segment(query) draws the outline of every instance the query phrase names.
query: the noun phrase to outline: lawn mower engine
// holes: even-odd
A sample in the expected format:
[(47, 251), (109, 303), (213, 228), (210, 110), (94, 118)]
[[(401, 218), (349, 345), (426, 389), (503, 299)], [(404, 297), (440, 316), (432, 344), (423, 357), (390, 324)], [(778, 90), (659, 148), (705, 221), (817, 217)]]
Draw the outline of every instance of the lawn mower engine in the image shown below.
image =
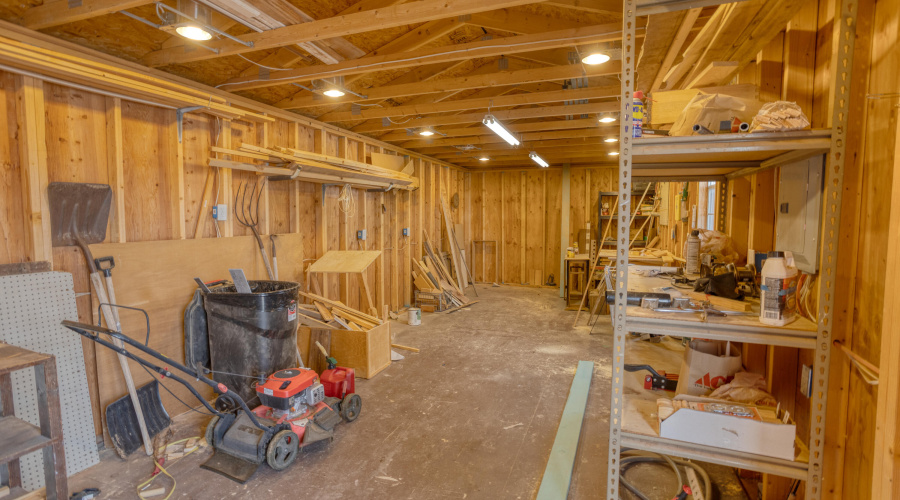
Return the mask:
[(307, 412), (312, 407), (325, 400), (325, 388), (314, 371), (306, 369), (285, 369), (277, 372), (270, 376), (265, 383), (257, 386), (256, 390), (262, 405), (272, 408), (272, 415), (275, 420), (292, 419)]

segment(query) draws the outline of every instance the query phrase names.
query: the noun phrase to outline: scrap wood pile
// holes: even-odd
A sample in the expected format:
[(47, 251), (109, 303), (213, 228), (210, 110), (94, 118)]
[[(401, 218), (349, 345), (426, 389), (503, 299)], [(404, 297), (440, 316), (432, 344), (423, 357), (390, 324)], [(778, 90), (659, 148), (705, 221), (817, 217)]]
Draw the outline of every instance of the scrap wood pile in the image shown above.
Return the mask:
[[(411, 175), (411, 165), (400, 172), (353, 160), (277, 146), (264, 147), (243, 143), (237, 150), (215, 147), (211, 148), (210, 166), (243, 170), (274, 177), (272, 180), (298, 179), (313, 182), (350, 184), (357, 187), (393, 188), (411, 190), (418, 188), (418, 179)], [(222, 159), (217, 155), (228, 155), (253, 159), (253, 163)]]
[(453, 276), (437, 256), (427, 239), (423, 246), (426, 252), (421, 262), (412, 257), (413, 266), (412, 277), (417, 288), (422, 292), (443, 293), (447, 301), (456, 308), (470, 303), (463, 290), (454, 282)]
[(300, 295), (309, 300), (312, 304), (299, 304), (297, 311), (300, 324), (314, 328), (341, 329), (355, 331), (367, 331), (383, 323), (379, 318), (367, 314), (350, 307), (339, 301), (334, 301), (312, 293), (300, 291)]

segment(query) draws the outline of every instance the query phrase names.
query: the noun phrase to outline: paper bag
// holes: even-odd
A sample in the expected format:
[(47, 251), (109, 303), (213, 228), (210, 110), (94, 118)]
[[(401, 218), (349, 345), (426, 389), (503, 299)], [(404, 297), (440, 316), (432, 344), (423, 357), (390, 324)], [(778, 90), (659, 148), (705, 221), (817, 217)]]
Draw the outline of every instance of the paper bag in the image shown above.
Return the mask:
[(694, 124), (698, 124), (715, 133), (719, 128), (720, 122), (737, 118), (744, 122), (749, 122), (754, 116), (759, 108), (758, 104), (748, 102), (740, 98), (719, 94), (706, 94), (701, 92), (690, 101), (672, 127), (669, 132), (669, 136), (686, 136), (695, 135), (693, 131)]
[(676, 393), (703, 396), (708, 394), (713, 390), (730, 382), (735, 374), (742, 370), (742, 360), (740, 352), (737, 347), (728, 342), (717, 341), (693, 340), (686, 346), (679, 377), (679, 381)]

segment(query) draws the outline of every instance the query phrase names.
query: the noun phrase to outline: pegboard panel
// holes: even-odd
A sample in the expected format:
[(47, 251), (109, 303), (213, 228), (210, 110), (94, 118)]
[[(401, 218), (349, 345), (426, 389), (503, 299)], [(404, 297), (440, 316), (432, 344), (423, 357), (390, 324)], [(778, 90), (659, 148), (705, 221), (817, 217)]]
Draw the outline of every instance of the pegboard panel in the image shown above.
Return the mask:
[[(80, 336), (61, 326), (61, 321), (65, 319), (78, 321), (72, 274), (60, 272), (0, 276), (0, 337), (0, 341), (38, 352), (53, 354), (56, 359), (63, 428), (64, 444), (67, 473), (71, 475), (98, 463), (99, 459)], [(15, 416), (39, 426), (34, 369), (30, 368), (12, 373)], [(23, 487), (33, 490), (44, 486), (44, 467), (42, 455), (39, 451), (21, 458)]]

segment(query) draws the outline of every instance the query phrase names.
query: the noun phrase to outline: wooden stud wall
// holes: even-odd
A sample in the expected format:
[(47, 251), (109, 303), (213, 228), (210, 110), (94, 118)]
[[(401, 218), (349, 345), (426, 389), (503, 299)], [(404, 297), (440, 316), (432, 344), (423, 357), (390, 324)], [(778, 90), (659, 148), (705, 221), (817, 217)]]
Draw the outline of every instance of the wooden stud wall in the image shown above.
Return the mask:
[[(280, 119), (267, 123), (223, 119), (204, 114), (186, 114), (182, 143), (178, 142), (174, 110), (45, 82), (35, 78), (0, 72), (0, 114), (4, 139), (0, 141), (0, 239), (4, 241), (0, 264), (45, 260), (54, 262), (54, 269), (73, 273), (77, 295), (90, 291), (84, 258), (76, 248), (51, 248), (46, 185), (52, 181), (110, 183), (115, 194), (105, 243), (137, 244), (173, 242), (165, 247), (178, 254), (178, 240), (207, 239), (251, 235), (250, 230), (237, 222), (233, 214), (234, 196), (242, 184), (251, 186), (261, 179), (249, 172), (209, 169), (210, 145), (232, 148), (244, 142), (257, 145), (295, 147), (367, 162), (370, 153), (402, 154), (357, 138)], [(294, 181), (266, 182), (259, 209), (260, 232), (271, 256), (271, 235), (283, 235), (277, 240), (281, 279), (304, 280), (303, 268), (330, 249), (361, 249), (384, 251), (368, 275), (379, 316), (384, 303), (396, 311), (412, 303), (413, 297), (409, 258), (422, 256), (423, 231), (437, 247), (445, 248), (449, 241), (443, 227), (438, 198), (459, 195), (460, 205), (451, 212), (455, 223), (464, 225), (460, 237), (469, 246), (467, 187), (470, 174), (449, 165), (414, 157), (415, 173), (422, 185), (416, 192), (350, 190), (354, 203), (353, 212), (341, 211), (339, 201), (342, 187)], [(102, 433), (100, 410), (120, 388), (97, 383), (105, 377), (117, 378), (116, 365), (101, 363), (92, 343), (84, 343), (87, 371), (94, 406), (96, 431)], [(233, 267), (246, 267), (252, 279), (265, 278), (255, 240), (220, 239), (231, 255), (251, 256), (247, 262), (233, 262)], [(331, 277), (323, 290), (330, 298), (342, 300), (354, 307), (360, 307), (359, 282)], [(154, 329), (155, 344), (171, 351), (182, 342), (179, 321)], [(146, 303), (155, 317), (181, 317), (189, 296), (162, 309)], [(192, 259), (205, 259), (203, 255), (185, 254), (179, 258), (185, 268), (170, 269), (192, 283)], [(228, 204), (229, 218), (216, 227), (210, 215), (214, 203)], [(78, 296), (80, 318), (92, 322), (90, 295)], [(246, 242), (252, 252), (232, 250), (232, 241)], [(366, 229), (367, 241), (357, 241), (356, 231)], [(410, 237), (402, 237), (402, 228), (410, 228)], [(143, 264), (153, 269), (153, 258)], [(201, 276), (209, 280), (228, 276)]]

